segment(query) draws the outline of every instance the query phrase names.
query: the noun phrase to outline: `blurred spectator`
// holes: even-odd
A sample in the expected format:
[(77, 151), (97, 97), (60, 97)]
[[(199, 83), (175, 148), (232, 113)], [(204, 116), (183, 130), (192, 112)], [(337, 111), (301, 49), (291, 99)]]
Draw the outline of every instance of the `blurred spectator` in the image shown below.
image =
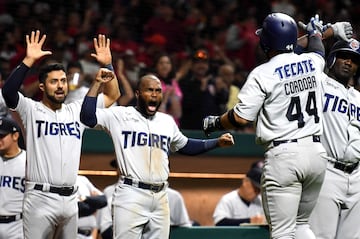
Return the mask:
[(134, 98), (134, 92), (127, 78), (124, 74), (124, 63), (122, 59), (120, 58), (119, 57), (116, 61), (116, 66), (115, 64), (116, 69), (115, 72), (117, 76), (119, 83), (120, 90), (121, 94), (117, 101), (117, 104), (120, 105), (125, 106), (131, 104), (131, 103)]
[(151, 67), (154, 63), (153, 62), (155, 57), (159, 54), (165, 51), (165, 47), (167, 40), (163, 35), (159, 34), (153, 34), (148, 37), (144, 38), (144, 46), (140, 49), (139, 54), (137, 57), (137, 59), (139, 62), (147, 67)]
[(296, 12), (296, 8), (292, 1), (290, 0), (277, 0), (272, 2), (272, 12), (279, 12), (284, 13), (293, 17), (295, 17)]
[(191, 56), (192, 62), (188, 73), (179, 80), (180, 87), (183, 93), (183, 97), (182, 106), (183, 114), (180, 121), (181, 128), (186, 129), (198, 130), (202, 129), (202, 119), (208, 115), (221, 114), (225, 111), (220, 106), (226, 104), (228, 97), (228, 91), (221, 89), (216, 89), (215, 80), (213, 75), (209, 74), (209, 55), (207, 51), (203, 49), (199, 49)]
[(185, 37), (184, 39), (185, 33), (184, 28), (182, 24), (179, 20), (175, 18), (173, 6), (168, 3), (164, 2), (155, 6), (155, 14), (149, 20), (144, 27), (144, 36), (145, 38), (153, 36), (158, 34), (163, 36), (166, 40), (164, 48), (165, 51), (171, 54), (175, 52), (182, 52), (185, 48)]
[(122, 57), (124, 64), (124, 68), (123, 70), (124, 74), (127, 78), (134, 92), (136, 88), (138, 81), (146, 68), (144, 64), (139, 62), (136, 57), (136, 56), (133, 50), (128, 49), (123, 53)]
[(248, 9), (238, 9), (233, 12), (235, 20), (231, 24), (227, 29), (226, 40), (225, 44), (226, 52), (231, 60), (235, 62), (236, 65), (248, 71), (255, 67), (256, 63), (256, 48), (259, 42), (258, 37), (254, 34), (257, 28), (257, 23), (255, 17), (249, 14)]
[(228, 193), (223, 196), (218, 203), (213, 214), (214, 222), (215, 226), (238, 226), (244, 223), (257, 224), (265, 224), (266, 220), (263, 211), (260, 193), (260, 185), (261, 177), (262, 173), (263, 161), (258, 161), (253, 164), (248, 172), (247, 171), (246, 177), (241, 180), (239, 188)]
[(162, 103), (159, 108), (159, 111), (172, 115), (174, 119), (177, 123), (179, 125), (182, 114), (182, 108), (181, 104), (182, 96), (182, 92), (179, 86), (178, 82), (178, 78), (181, 75), (177, 75), (175, 70), (171, 59), (169, 55), (165, 53), (162, 53), (157, 56), (154, 61), (153, 72), (161, 81), (163, 94), (163, 98)]
[(233, 84), (235, 79), (235, 69), (232, 65), (228, 64), (224, 64), (219, 67), (216, 79), (217, 88), (221, 88), (224, 90), (228, 91), (229, 96), (225, 106), (224, 106), (226, 111), (232, 109), (238, 102), (238, 93), (240, 92), (240, 88)]
[(82, 64), (78, 61), (74, 61), (76, 62), (70, 62), (67, 66), (67, 73), (69, 92), (65, 100), (65, 104), (75, 101), (79, 100), (83, 100), (83, 99), (88, 91), (89, 87), (91, 83), (88, 78), (85, 78), (83, 71)]

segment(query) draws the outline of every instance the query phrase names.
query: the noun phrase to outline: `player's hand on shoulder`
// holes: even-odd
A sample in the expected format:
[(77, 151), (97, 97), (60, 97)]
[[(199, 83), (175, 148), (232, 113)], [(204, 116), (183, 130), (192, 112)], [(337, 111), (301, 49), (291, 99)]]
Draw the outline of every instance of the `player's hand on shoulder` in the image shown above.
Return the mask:
[(218, 143), (219, 147), (225, 147), (234, 145), (234, 140), (233, 136), (229, 133), (224, 133), (226, 134), (222, 134), (218, 139)]
[(92, 53), (91, 56), (95, 58), (100, 64), (104, 66), (107, 65), (112, 64), (112, 57), (110, 47), (110, 39), (108, 38), (106, 38), (106, 36), (102, 34), (99, 34), (98, 37), (93, 39), (94, 43), (95, 53)]
[(96, 82), (102, 83), (106, 83), (114, 79), (115, 77), (115, 73), (112, 71), (108, 69), (104, 68), (100, 68), (98, 72), (97, 73), (95, 78)]

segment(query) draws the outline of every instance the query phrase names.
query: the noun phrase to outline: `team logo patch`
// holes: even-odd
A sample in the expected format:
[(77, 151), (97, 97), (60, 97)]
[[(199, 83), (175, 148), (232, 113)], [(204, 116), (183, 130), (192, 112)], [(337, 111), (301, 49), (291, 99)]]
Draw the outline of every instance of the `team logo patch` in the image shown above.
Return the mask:
[(354, 39), (354, 40), (351, 41), (349, 45), (353, 50), (357, 51), (358, 50), (360, 45), (358, 41)]

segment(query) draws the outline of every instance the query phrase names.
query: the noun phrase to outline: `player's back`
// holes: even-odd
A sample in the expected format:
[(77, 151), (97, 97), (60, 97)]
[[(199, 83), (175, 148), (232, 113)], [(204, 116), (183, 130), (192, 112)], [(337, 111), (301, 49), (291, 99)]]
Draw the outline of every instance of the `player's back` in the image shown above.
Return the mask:
[(250, 73), (248, 78), (239, 95), (240, 102), (237, 106), (241, 116), (246, 119), (253, 121), (257, 118), (257, 126), (256, 130), (258, 143), (266, 143), (274, 140), (302, 138), (311, 135), (318, 135), (322, 133), (322, 128), (320, 119), (321, 115), (321, 97), (319, 89), (324, 65), (324, 59), (319, 55), (315, 53), (308, 53), (299, 55), (292, 53), (285, 53), (274, 56), (270, 61), (259, 66)]

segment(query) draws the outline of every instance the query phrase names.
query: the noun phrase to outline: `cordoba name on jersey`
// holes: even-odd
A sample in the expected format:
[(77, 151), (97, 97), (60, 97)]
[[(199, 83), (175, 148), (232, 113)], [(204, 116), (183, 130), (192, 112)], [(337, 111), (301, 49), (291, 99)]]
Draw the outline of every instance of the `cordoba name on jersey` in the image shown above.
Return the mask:
[(160, 135), (152, 133), (141, 132), (131, 131), (122, 131), (124, 145), (124, 149), (129, 148), (127, 147), (142, 146), (147, 146), (152, 147), (159, 148), (166, 152), (167, 154), (169, 147), (170, 139), (171, 138), (165, 135)]
[(12, 188), (19, 191), (24, 192), (25, 190), (25, 179), (24, 177), (12, 176), (7, 176), (4, 175), (0, 176), (0, 187), (5, 187)]
[(348, 114), (352, 117), (353, 117), (358, 121), (360, 121), (360, 107), (357, 106), (350, 102), (350, 104), (347, 99), (339, 98), (341, 97), (337, 96), (327, 93), (324, 94), (325, 100), (324, 105), (323, 112), (332, 111), (336, 111), (343, 114)]
[(74, 122), (63, 123), (55, 122), (51, 122), (40, 120), (36, 120), (35, 123), (36, 123), (37, 131), (37, 135), (38, 139), (41, 135), (45, 135), (45, 136), (49, 135), (74, 136), (79, 139), (80, 139), (80, 123), (76, 121)]
[[(292, 79), (292, 80), (284, 84), (284, 90), (286, 95), (295, 94), (302, 91), (313, 89), (317, 87), (315, 76), (309, 74), (314, 72), (315, 70), (313, 61), (310, 59), (297, 62), (293, 62), (276, 68), (274, 74), (278, 76), (280, 80)], [(296, 79), (296, 76), (300, 77)]]

